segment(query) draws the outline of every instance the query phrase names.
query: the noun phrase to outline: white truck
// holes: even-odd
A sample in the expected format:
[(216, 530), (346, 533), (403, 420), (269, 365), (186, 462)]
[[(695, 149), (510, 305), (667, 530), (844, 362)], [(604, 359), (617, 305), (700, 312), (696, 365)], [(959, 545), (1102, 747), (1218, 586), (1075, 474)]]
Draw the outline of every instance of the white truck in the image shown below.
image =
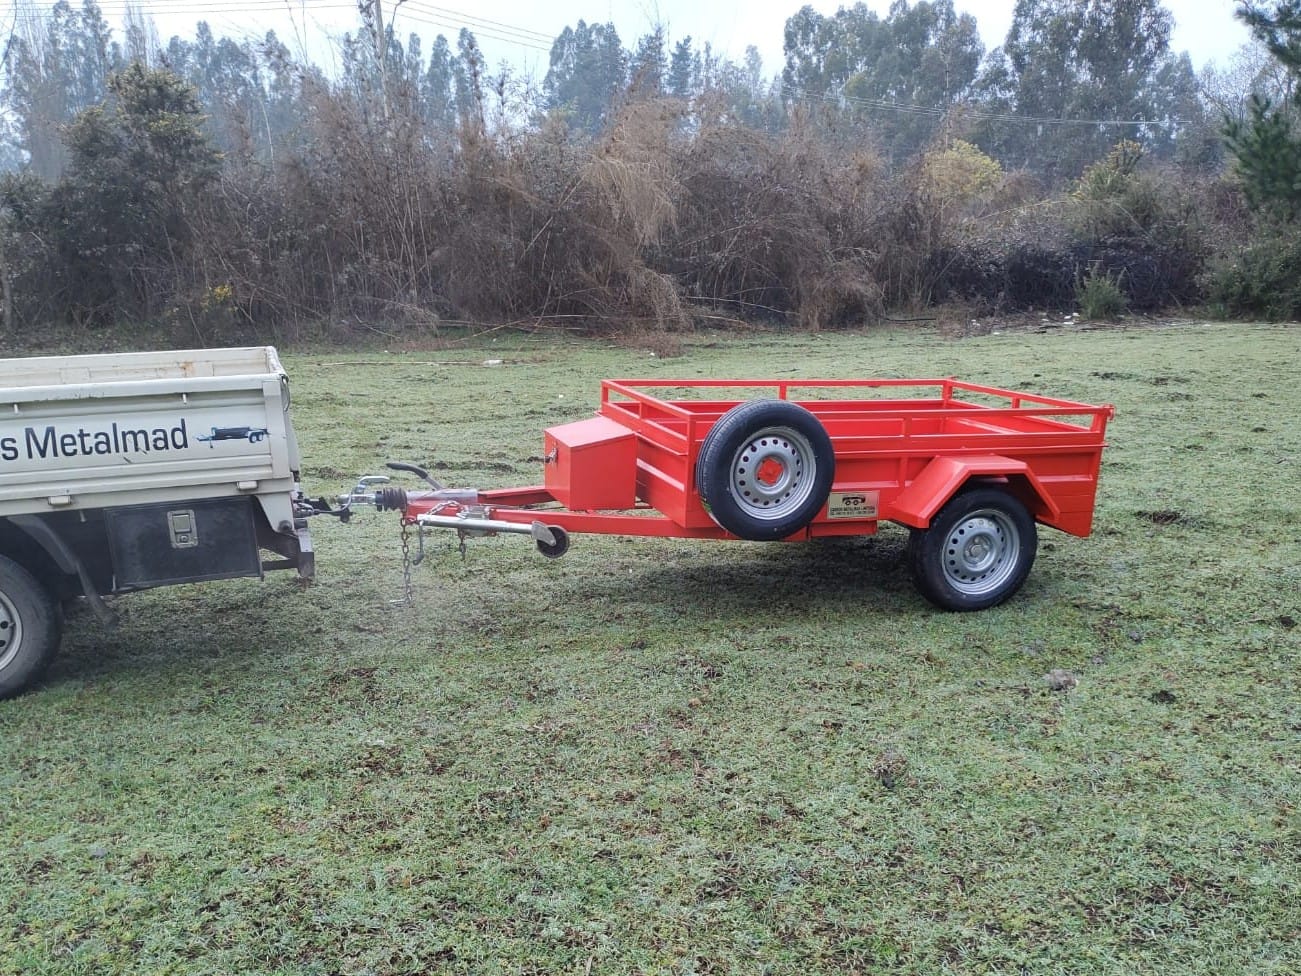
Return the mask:
[(83, 596), (102, 621), (112, 621), (102, 596), (179, 583), (261, 575), (268, 569), (295, 569), (304, 580), (313, 577), (314, 563), (307, 518), (325, 506), (307, 501), (299, 487), (300, 454), (289, 416), (288, 382), (274, 347), (0, 359), (0, 698), (15, 695), (39, 677), (58, 649), (63, 602)]

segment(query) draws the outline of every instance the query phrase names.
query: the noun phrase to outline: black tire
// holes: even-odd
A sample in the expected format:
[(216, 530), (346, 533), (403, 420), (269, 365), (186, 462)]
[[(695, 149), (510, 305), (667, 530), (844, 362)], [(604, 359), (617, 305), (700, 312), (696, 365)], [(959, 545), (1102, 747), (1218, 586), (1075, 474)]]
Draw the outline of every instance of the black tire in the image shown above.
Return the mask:
[(539, 552), (544, 556), (551, 559), (557, 559), (561, 557), (568, 551), (570, 543), (568, 533), (562, 528), (558, 526), (548, 526), (555, 540), (554, 544), (549, 544), (540, 539), (536, 540), (536, 546)]
[(724, 529), (745, 540), (763, 541), (782, 539), (806, 527), (825, 505), (834, 477), (834, 448), (827, 432), (813, 414), (796, 404), (782, 400), (755, 400), (733, 407), (716, 422), (704, 439), (698, 459), (696, 478), (698, 490), (713, 519)]
[(41, 676), (55, 655), (61, 637), (61, 618), (54, 597), (25, 568), (7, 557), (0, 556), (0, 699), (12, 697), (23, 691)]
[(924, 597), (939, 608), (956, 611), (973, 611), (995, 606), (1012, 596), (1023, 584), (1032, 568), (1037, 548), (1037, 531), (1035, 522), (1022, 503), (1007, 491), (993, 488), (978, 488), (955, 495), (935, 516), (928, 530), (911, 530), (907, 556), (915, 585)]

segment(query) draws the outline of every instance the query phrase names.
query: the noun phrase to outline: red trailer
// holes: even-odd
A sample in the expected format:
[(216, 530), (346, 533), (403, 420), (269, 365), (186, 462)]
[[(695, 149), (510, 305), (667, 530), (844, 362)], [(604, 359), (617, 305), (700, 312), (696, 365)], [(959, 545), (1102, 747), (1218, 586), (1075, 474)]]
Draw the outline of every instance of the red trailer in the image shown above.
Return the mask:
[(567, 550), (569, 533), (776, 541), (873, 534), (882, 519), (910, 528), (909, 561), (916, 586), (927, 599), (946, 610), (975, 610), (1001, 603), (1021, 586), (1034, 563), (1038, 522), (1080, 537), (1090, 533), (1106, 424), (1114, 408), (944, 379), (828, 380), (605, 380), (596, 416), (545, 430), (543, 485), (488, 490), (444, 488), (413, 465), (389, 465), (424, 477), (433, 490), (413, 492), (361, 483), (349, 500), (399, 510), (408, 527), (453, 529), (465, 538), (506, 532), (532, 536), (542, 554), (556, 558)]

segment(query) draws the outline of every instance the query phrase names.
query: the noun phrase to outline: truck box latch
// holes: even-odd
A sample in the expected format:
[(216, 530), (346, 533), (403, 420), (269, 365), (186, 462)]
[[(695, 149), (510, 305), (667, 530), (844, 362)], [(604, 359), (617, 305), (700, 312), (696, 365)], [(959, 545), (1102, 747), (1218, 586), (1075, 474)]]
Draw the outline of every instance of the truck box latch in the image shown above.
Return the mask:
[(197, 533), (195, 515), (192, 509), (169, 511), (167, 516), (172, 549), (195, 548), (199, 543)]

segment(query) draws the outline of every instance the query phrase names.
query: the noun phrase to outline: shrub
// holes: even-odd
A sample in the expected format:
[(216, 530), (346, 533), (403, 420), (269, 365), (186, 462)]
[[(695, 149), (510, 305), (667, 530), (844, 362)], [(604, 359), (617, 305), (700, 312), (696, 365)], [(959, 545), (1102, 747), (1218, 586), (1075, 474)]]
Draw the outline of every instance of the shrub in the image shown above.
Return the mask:
[[(794, 110), (781, 131), (765, 131), (670, 100), (641, 99), (622, 105), (599, 134), (576, 133), (555, 116), (516, 128), (523, 115), (499, 86), (500, 110), (474, 109), (463, 126), (432, 125), (409, 106), (387, 116), (349, 87), (305, 77), (295, 138), (271, 160), (233, 154), (218, 160), (201, 138), (190, 92), (168, 77), (135, 69), (118, 80), (119, 100), (84, 113), (68, 132), (74, 165), (59, 186), (0, 180), (0, 237), (15, 325), (70, 318), (81, 324), (160, 319), (206, 342), (291, 336), (301, 324), (424, 329), (451, 320), (647, 335), (681, 334), (697, 320), (767, 320), (810, 330), (859, 325), (878, 319), (887, 308), (921, 308), (937, 301), (965, 301), (991, 311), (1074, 308), (1097, 289), (1119, 288), (1129, 309), (1152, 309), (1198, 297), (1207, 239), (1198, 211), (1240, 220), (1239, 199), (1221, 183), (1218, 197), (1144, 168), (1140, 151), (1127, 143), (1085, 173), (1069, 197), (1056, 195), (959, 140), (892, 171), (863, 144), (848, 145), (815, 117)], [(1279, 257), (1263, 250), (1216, 269), (1224, 306), (1260, 308)]]
[(1002, 180), (1003, 172), (999, 163), (971, 144), (957, 139), (948, 148), (927, 153), (921, 160), (921, 184), (947, 208), (962, 208), (982, 198), (997, 188)]
[(68, 171), (55, 188), (52, 201), (59, 213), (58, 236), (64, 270), (77, 285), (67, 295), (68, 314), (105, 325), (121, 317), (148, 317), (160, 313), (186, 284), (195, 250), (194, 229), (190, 216), (218, 175), (219, 157), (202, 132), (202, 117), (194, 90), (167, 70), (149, 70), (136, 62), (108, 79), (112, 100), (79, 113), (66, 132), (71, 161)]
[(14, 331), (18, 322), (37, 322), (58, 316), (59, 310), (54, 298), (62, 289), (64, 281), (51, 257), (54, 249), (48, 242), (47, 222), (51, 219), (50, 188), (37, 177), (19, 173), (0, 173), (0, 272), (6, 279), (2, 284), (4, 321), (0, 323), (0, 338)]
[(1281, 226), (1265, 233), (1263, 237), (1221, 258), (1208, 274), (1207, 299), (1213, 314), (1223, 317), (1260, 317), (1275, 321), (1301, 319), (1301, 237), (1295, 227)]
[(1014, 308), (1068, 309), (1075, 300), (1074, 286), (1077, 270), (1076, 259), (1069, 249), (1024, 242), (1011, 246), (1004, 259), (1004, 295), (1009, 305)]
[(1144, 155), (1142, 147), (1136, 142), (1125, 140), (1115, 145), (1104, 159), (1088, 167), (1076, 183), (1071, 196), (1083, 205), (1084, 212), (1090, 219), (1103, 221), (1102, 232), (1106, 232), (1108, 223), (1118, 217), (1126, 219), (1123, 208), (1118, 207), (1133, 190), (1138, 169)]
[(861, 324), (879, 315), (881, 291), (874, 256), (889, 249), (878, 235), (884, 183), (878, 161), (864, 153), (842, 155), (831, 151), (813, 127), (796, 126), (779, 138), (726, 122), (705, 129), (675, 149), (681, 178), (678, 218), (672, 237), (666, 241), (658, 267), (673, 276), (696, 302), (735, 317), (778, 319), (812, 329)]
[(1076, 258), (1080, 266), (1098, 269), (1122, 284), (1130, 308), (1151, 310), (1195, 300), (1200, 296), (1200, 280), (1209, 250), (1204, 220), (1201, 216), (1200, 189), (1166, 173), (1142, 168), (1143, 152), (1138, 144), (1126, 141), (1116, 145), (1107, 158), (1086, 169), (1070, 195), (1070, 222), (1077, 241)]
[(1123, 274), (1112, 275), (1095, 266), (1076, 282), (1076, 297), (1083, 315), (1088, 320), (1116, 319), (1126, 310), (1128, 303), (1127, 297), (1121, 285)]
[(968, 240), (941, 248), (932, 255), (935, 281), (933, 296), (937, 302), (960, 301), (993, 308), (1001, 304), (1004, 294), (1004, 270), (1000, 255), (993, 242), (986, 240)]

